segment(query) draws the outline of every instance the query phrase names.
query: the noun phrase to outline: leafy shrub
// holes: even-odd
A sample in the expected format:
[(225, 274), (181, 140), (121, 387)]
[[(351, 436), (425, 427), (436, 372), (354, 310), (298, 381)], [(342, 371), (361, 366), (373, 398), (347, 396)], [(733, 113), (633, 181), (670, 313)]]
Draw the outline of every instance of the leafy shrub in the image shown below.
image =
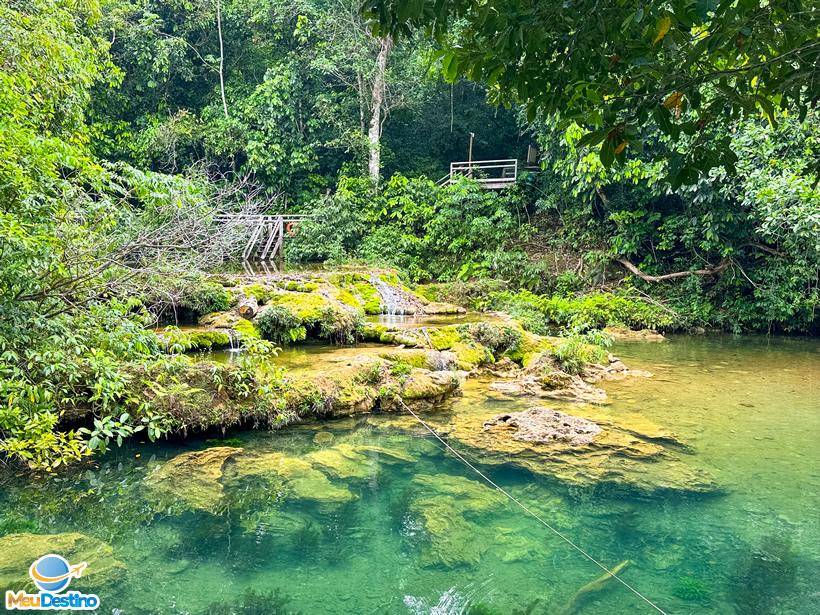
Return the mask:
[(584, 330), (617, 325), (635, 329), (667, 329), (679, 325), (670, 313), (649, 302), (618, 293), (599, 292), (573, 297), (547, 296), (536, 295), (524, 289), (516, 293), (504, 292), (492, 294), (490, 302), (493, 308), (507, 311), (520, 320), (526, 328), (540, 334), (546, 334), (551, 326), (574, 330)]
[(571, 374), (578, 374), (583, 373), (586, 365), (592, 363), (604, 363), (607, 359), (607, 354), (605, 350), (599, 346), (588, 343), (584, 338), (577, 336), (573, 336), (564, 339), (555, 345), (550, 351), (551, 355), (562, 370)]
[(209, 313), (228, 310), (231, 304), (231, 297), (227, 290), (220, 284), (208, 282), (199, 286), (183, 299), (183, 305), (190, 308), (199, 315), (209, 314)]
[(300, 319), (284, 306), (276, 305), (265, 308), (257, 316), (255, 322), (263, 338), (283, 345), (303, 340), (307, 337), (307, 331)]
[(501, 326), (485, 322), (481, 322), (469, 325), (468, 331), (473, 340), (489, 349), (495, 357), (510, 351), (512, 351), (519, 347), (522, 342), (522, 335), (520, 331), (512, 327), (506, 326)]
[(339, 344), (351, 344), (362, 338), (364, 333), (365, 321), (361, 312), (357, 310), (353, 310), (337, 309), (332, 307), (328, 307), (322, 310), (321, 317), (319, 324), (319, 337), (326, 339)]

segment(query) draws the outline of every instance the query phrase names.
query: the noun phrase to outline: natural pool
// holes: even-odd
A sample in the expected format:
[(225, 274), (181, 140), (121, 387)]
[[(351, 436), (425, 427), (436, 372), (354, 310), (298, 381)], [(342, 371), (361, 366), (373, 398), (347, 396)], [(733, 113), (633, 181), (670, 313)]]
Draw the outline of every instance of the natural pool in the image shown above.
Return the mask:
[[(81, 532), (112, 545), (113, 556), (128, 568), (128, 577), (116, 587), (99, 589), (104, 613), (327, 613), (650, 613), (648, 606), (617, 584), (572, 609), (569, 605), (578, 589), (602, 575), (600, 570), (484, 484), (420, 430), (385, 414), (295, 427), (278, 433), (240, 432), (212, 441), (203, 439), (157, 445), (134, 444), (112, 452), (95, 467), (49, 479), (13, 478), (0, 485), (0, 534)], [(723, 495), (657, 495), (566, 484), (507, 465), (484, 466), (497, 482), (608, 566), (632, 560), (621, 576), (669, 613), (820, 613), (820, 437), (820, 345), (817, 340), (711, 337), (675, 337), (669, 342), (620, 344), (615, 351), (631, 367), (653, 371), (654, 377), (606, 383), (611, 412), (636, 412), (674, 431), (692, 449), (685, 462), (711, 473), (723, 489)], [(147, 477), (158, 465), (181, 454), (216, 446), (243, 448), (213, 481), (217, 490), (170, 479), (161, 490)], [(511, 398), (489, 392), (484, 382), (470, 381), (463, 397), (427, 417), (435, 424), (449, 414), (490, 409), (501, 413), (544, 404), (572, 413), (572, 404)], [(340, 360), (347, 351), (312, 348), (285, 352), (278, 361), (295, 369), (320, 369), (322, 361)], [(291, 468), (290, 482), (267, 481), (265, 467), (274, 463)], [(280, 591), (288, 604), (245, 594), (250, 588), (259, 592)], [(471, 461), (481, 462), (480, 452), (468, 451)]]

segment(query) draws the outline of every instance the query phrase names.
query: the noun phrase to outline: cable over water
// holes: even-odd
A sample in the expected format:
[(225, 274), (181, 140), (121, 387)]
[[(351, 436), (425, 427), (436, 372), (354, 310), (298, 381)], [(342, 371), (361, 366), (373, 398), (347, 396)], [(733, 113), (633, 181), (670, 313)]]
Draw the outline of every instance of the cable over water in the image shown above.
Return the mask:
[(659, 613), (667, 615), (667, 613), (647, 597), (630, 584), (621, 578), (607, 567), (529, 508), (483, 473), (451, 446), (432, 428), (400, 399), (401, 406), (412, 416), (428, 431), (449, 451), (465, 465), (495, 489), (501, 493), (558, 537), (577, 551), (584, 557), (604, 571), (608, 575), (618, 582)]

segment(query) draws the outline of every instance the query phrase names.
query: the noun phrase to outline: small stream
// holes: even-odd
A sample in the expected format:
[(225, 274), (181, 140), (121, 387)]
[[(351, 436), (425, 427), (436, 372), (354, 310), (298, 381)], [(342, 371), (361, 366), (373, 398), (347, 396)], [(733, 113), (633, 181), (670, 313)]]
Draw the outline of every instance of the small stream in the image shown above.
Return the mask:
[[(205, 438), (155, 444), (135, 442), (113, 451), (93, 466), (50, 478), (15, 477), (0, 484), (0, 534), (25, 531), (37, 533), (80, 532), (105, 540), (129, 570), (128, 580), (115, 589), (101, 590), (102, 612), (120, 615), (250, 613), (358, 614), (371, 613), (474, 615), (524, 613), (621, 615), (653, 612), (635, 596), (615, 584), (575, 611), (566, 608), (579, 588), (599, 577), (601, 571), (519, 510), (503, 502), (433, 440), (395, 428), (397, 417), (373, 415), (299, 426), (275, 433), (242, 431), (212, 441)], [(493, 479), (608, 566), (631, 559), (623, 577), (669, 613), (820, 614), (820, 446), (820, 344), (814, 339), (702, 336), (673, 338), (667, 343), (622, 343), (614, 350), (630, 367), (650, 370), (654, 377), (605, 384), (613, 411), (637, 412), (677, 433), (693, 450), (686, 461), (714, 475), (726, 493), (716, 496), (631, 494), (565, 484), (506, 465), (487, 466)], [(349, 478), (332, 478), (332, 485), (352, 493), (348, 501), (331, 506), (312, 499), (286, 498), (251, 481), (225, 486), (224, 505), (218, 513), (156, 507), (144, 480), (156, 465), (181, 453), (216, 445), (234, 446), (258, 454), (282, 452), (298, 459), (337, 446), (356, 447), (366, 458)], [(315, 369), (354, 354), (384, 351), (384, 346), (336, 348), (311, 344), (283, 351), (274, 361), (295, 370)], [(485, 381), (468, 381), (464, 396), (448, 403), (445, 411), (463, 412), (490, 407), (504, 413), (534, 406), (534, 402), (489, 394)], [(430, 518), (440, 518), (449, 531), (431, 543)], [(278, 592), (286, 607), (273, 597), (247, 596), (246, 591)], [(571, 413), (571, 403), (539, 402)], [(256, 600), (254, 610), (236, 608)], [(470, 458), (481, 463), (480, 453), (473, 451)]]

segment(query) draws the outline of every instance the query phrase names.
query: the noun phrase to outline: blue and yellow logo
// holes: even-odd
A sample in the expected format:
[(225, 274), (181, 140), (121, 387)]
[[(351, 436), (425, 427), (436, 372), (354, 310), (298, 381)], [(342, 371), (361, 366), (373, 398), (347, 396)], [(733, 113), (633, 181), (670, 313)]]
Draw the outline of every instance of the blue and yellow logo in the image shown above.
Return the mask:
[(72, 565), (62, 556), (55, 554), (48, 554), (41, 557), (30, 565), (29, 574), (36, 586), (41, 591), (37, 594), (30, 594), (23, 591), (15, 592), (10, 590), (6, 590), (6, 610), (96, 610), (100, 604), (99, 597), (94, 594), (86, 594), (75, 591), (62, 594), (68, 587), (73, 578), (80, 578), (88, 566), (87, 561)]

